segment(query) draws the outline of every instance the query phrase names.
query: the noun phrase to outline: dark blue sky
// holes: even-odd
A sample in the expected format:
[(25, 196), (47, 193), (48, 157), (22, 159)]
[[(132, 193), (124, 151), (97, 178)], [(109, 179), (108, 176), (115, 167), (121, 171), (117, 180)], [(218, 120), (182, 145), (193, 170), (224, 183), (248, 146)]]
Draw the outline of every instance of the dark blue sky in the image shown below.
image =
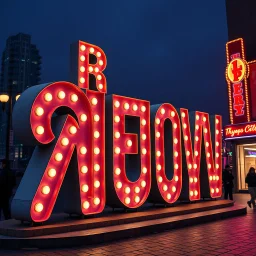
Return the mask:
[(31, 34), (33, 43), (37, 45), (42, 56), (42, 82), (47, 82), (68, 79), (69, 55), (69, 44), (77, 40), (81, 40), (98, 45), (105, 51), (108, 61), (106, 72), (108, 87), (108, 93), (114, 93), (127, 96), (142, 98), (155, 103), (170, 102), (176, 107), (185, 107), (191, 110), (199, 110), (214, 113), (222, 114), (227, 122), (228, 109), (225, 76), (225, 44), (227, 40), (225, 1), (185, 0), (90, 0), (46, 0), (42, 1), (30, 0), (3, 0), (0, 4), (0, 51), (4, 50), (5, 42), (8, 36), (21, 32)]

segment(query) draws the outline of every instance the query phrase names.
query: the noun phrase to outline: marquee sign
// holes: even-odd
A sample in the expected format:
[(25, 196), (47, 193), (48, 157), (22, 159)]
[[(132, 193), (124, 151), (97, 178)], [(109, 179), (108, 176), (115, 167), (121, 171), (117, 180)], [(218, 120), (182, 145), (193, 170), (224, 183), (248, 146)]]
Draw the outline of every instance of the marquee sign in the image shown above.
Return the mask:
[(247, 79), (249, 75), (249, 67), (245, 59), (245, 53), (243, 39), (240, 38), (235, 40), (231, 41), (226, 44), (226, 50), (227, 62), (226, 77), (228, 85), (229, 106), (230, 120), (231, 124), (241, 123), (250, 121), (251, 117), (249, 99), (248, 87), (248, 83)]
[[(107, 91), (107, 80), (103, 72), (106, 67), (107, 60), (102, 48), (80, 41), (71, 48), (73, 62), (71, 69), (78, 85), (68, 82), (57, 82), (33, 86), (25, 91), (15, 105), (13, 116), (13, 123), (16, 135), (25, 144), (37, 145), (12, 203), (12, 214), (15, 219), (42, 222), (48, 220), (53, 212), (62, 212), (85, 215), (96, 214), (102, 212), (106, 204), (113, 207), (138, 208), (147, 201), (155, 203), (172, 204), (181, 198), (193, 201), (198, 200), (203, 197), (218, 198), (222, 196), (222, 163), (221, 152), (222, 140), (221, 136), (222, 118), (218, 115), (210, 117), (208, 113), (196, 111), (191, 113), (186, 109), (177, 110), (174, 106), (168, 103), (150, 106), (149, 101), (116, 95), (105, 95)], [(132, 179), (130, 173), (136, 173), (137, 177)], [(91, 56), (95, 61), (92, 65)]]
[(225, 138), (228, 140), (240, 138), (251, 137), (255, 137), (256, 135), (256, 122), (249, 122), (251, 123), (247, 123), (235, 125), (231, 125), (225, 126)]

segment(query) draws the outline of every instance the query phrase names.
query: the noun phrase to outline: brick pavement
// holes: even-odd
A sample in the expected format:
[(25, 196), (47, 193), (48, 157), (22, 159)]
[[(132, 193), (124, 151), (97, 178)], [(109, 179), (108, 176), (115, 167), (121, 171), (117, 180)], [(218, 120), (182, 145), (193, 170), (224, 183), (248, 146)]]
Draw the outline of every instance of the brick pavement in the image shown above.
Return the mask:
[[(82, 256), (91, 255), (96, 256), (100, 255), (104, 256), (109, 255), (120, 255), (124, 256), (129, 255), (199, 255), (205, 255), (209, 256), (214, 255), (241, 255), (245, 256), (250, 255), (256, 255), (256, 210), (248, 209), (248, 214), (245, 216), (238, 217), (210, 223), (165, 232), (137, 238), (132, 238), (107, 244), (102, 244), (97, 246), (73, 248), (69, 249), (47, 250), (33, 250), (11, 251), (0, 251), (0, 255), (37, 256)], [(239, 203), (246, 204), (246, 201), (249, 197), (249, 195), (240, 194), (235, 196), (235, 200)]]

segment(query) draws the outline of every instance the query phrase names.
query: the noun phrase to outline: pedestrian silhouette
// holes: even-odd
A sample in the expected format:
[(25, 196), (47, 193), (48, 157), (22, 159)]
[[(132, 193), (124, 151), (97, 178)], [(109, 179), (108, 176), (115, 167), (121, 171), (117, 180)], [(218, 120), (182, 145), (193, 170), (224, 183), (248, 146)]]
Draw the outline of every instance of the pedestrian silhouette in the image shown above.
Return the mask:
[(252, 199), (247, 202), (247, 203), (249, 207), (253, 206), (254, 209), (255, 207), (256, 191), (256, 177), (255, 168), (251, 167), (250, 167), (249, 171), (246, 177), (245, 181), (248, 185), (248, 191), (250, 194), (251, 198)]
[(224, 199), (228, 199), (228, 196), (230, 200), (233, 200), (233, 188), (234, 186), (233, 181), (234, 177), (232, 173), (232, 170), (229, 165), (226, 165), (224, 170), (223, 173), (223, 178), (224, 194)]
[(10, 170), (8, 161), (7, 160), (3, 160), (2, 163), (2, 168), (0, 171), (0, 220), (1, 218), (1, 212), (3, 211), (4, 216), (5, 220), (9, 219), (11, 218), (10, 203), (10, 199), (12, 195), (13, 191), (14, 186), (15, 188), (16, 182), (15, 176), (11, 170)]

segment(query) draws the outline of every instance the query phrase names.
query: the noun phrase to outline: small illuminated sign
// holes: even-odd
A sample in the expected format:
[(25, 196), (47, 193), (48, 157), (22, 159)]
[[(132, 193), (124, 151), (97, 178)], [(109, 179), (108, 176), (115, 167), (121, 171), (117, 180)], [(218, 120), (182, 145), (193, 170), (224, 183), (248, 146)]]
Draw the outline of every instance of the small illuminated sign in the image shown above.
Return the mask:
[(240, 82), (245, 78), (246, 72), (246, 65), (244, 61), (242, 59), (238, 58), (234, 58), (228, 65), (227, 71), (228, 79), (231, 81), (229, 82), (236, 83)]

